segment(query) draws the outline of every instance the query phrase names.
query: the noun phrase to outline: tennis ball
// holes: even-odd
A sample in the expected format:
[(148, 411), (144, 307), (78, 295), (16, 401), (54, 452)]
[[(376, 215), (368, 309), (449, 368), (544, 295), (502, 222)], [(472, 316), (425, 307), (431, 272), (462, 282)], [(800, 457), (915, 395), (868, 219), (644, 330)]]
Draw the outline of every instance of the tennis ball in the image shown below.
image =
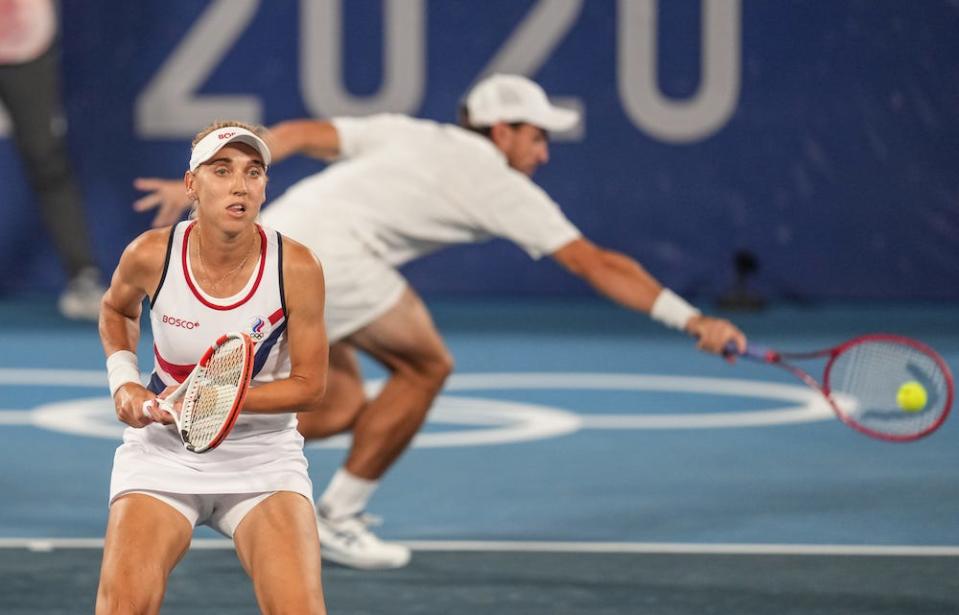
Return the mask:
[(910, 412), (917, 412), (923, 409), (927, 403), (927, 393), (923, 385), (916, 381), (908, 381), (900, 386), (897, 393), (896, 400), (898, 405), (903, 411)]

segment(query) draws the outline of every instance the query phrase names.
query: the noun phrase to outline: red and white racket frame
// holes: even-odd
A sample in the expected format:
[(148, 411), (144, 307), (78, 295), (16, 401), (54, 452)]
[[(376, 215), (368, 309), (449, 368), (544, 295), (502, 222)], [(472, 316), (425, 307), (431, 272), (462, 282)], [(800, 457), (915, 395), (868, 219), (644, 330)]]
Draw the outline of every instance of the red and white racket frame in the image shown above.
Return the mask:
[(206, 367), (217, 348), (224, 345), (230, 338), (241, 337), (245, 346), (244, 355), (243, 377), (238, 388), (238, 393), (230, 410), (227, 419), (216, 436), (206, 448), (199, 450), (187, 449), (197, 453), (209, 451), (219, 446), (231, 431), (238, 418), (251, 382), (254, 359), (253, 343), (250, 337), (244, 333), (222, 334), (199, 360), (198, 366)]
[[(740, 353), (731, 345), (726, 347), (725, 354), (729, 356), (740, 356), (780, 367), (790, 372), (808, 386), (821, 393), (841, 421), (850, 427), (873, 438), (896, 442), (905, 442), (919, 439), (935, 431), (944, 423), (950, 412), (954, 396), (954, 382), (950, 369), (942, 357), (931, 347), (914, 339), (899, 335), (883, 333), (872, 333), (853, 338), (832, 348), (807, 352), (780, 352), (764, 346), (748, 344), (745, 352)], [(947, 391), (944, 410), (934, 422), (918, 432), (898, 435), (879, 432), (868, 428), (846, 414), (832, 397), (829, 379), (830, 371), (837, 358), (855, 346), (873, 342), (886, 342), (908, 346), (931, 358), (943, 373)], [(822, 385), (805, 371), (785, 361), (814, 359), (828, 357), (823, 370)]]
[[(214, 449), (222, 443), (232, 429), (238, 418), (250, 385), (254, 361), (254, 351), (252, 339), (246, 333), (226, 333), (217, 339), (205, 352), (189, 376), (179, 386), (174, 392), (162, 400), (158, 398), (146, 400), (143, 405), (143, 413), (149, 417), (149, 408), (155, 401), (159, 408), (173, 417), (178, 431), (188, 450), (198, 454)], [(201, 449), (196, 449), (186, 443), (186, 439), (181, 426), (180, 416), (173, 408), (173, 402), (184, 395), (196, 374), (207, 367), (216, 350), (230, 340), (239, 338), (243, 340), (244, 347), (244, 354), (243, 377), (238, 388), (238, 393), (228, 414), (228, 418), (210, 444)]]

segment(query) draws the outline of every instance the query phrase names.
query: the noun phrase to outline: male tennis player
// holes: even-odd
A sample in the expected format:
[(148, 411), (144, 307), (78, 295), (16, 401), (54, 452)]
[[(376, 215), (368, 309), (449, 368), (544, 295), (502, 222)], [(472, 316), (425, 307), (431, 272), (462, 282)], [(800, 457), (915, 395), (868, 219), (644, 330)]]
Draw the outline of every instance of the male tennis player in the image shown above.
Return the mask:
[[(299, 153), (340, 162), (295, 184), (264, 211), (264, 222), (312, 248), (323, 262), (327, 284), (327, 325), (332, 345), (327, 394), (319, 411), (299, 415), (299, 429), (306, 438), (321, 438), (352, 430), (354, 441), (346, 459), (316, 503), (323, 557), (357, 568), (391, 568), (406, 565), (411, 553), (405, 546), (383, 542), (370, 532), (364, 511), (381, 478), (410, 444), (454, 364), (423, 302), (396, 267), (445, 246), (502, 237), (517, 243), (535, 259), (548, 255), (610, 299), (696, 337), (700, 348), (717, 353), (730, 341), (743, 348), (745, 336), (729, 321), (707, 317), (656, 281), (634, 258), (597, 246), (582, 235), (549, 196), (530, 179), (538, 167), (548, 161), (548, 132), (570, 129), (580, 120), (576, 112), (552, 106), (540, 86), (520, 76), (494, 75), (477, 84), (464, 103), (462, 127), (394, 115), (283, 122), (273, 127), (268, 138), (274, 161)], [(161, 206), (155, 225), (175, 221), (185, 205), (181, 186), (160, 180), (138, 180), (138, 188), (154, 191), (137, 202), (138, 210)], [(365, 393), (356, 353), (367, 353), (390, 372), (381, 392), (369, 399)]]

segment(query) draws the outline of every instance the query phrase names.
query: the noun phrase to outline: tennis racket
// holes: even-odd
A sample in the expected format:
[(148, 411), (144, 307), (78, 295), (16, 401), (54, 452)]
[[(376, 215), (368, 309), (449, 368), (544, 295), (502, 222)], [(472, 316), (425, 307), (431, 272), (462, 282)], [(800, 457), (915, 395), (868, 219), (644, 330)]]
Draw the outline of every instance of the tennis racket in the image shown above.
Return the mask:
[[(809, 352), (781, 352), (750, 343), (741, 355), (733, 344), (727, 345), (724, 352), (727, 356), (740, 356), (783, 368), (823, 395), (839, 419), (852, 428), (876, 439), (902, 442), (916, 440), (933, 432), (945, 422), (951, 408), (954, 391), (953, 379), (945, 360), (930, 347), (910, 338), (888, 334), (870, 334), (854, 338), (832, 348)], [(791, 361), (826, 359), (821, 383)]]
[[(180, 436), (187, 450), (196, 453), (202, 453), (218, 447), (231, 431), (239, 415), (252, 376), (253, 360), (253, 343), (245, 333), (229, 333), (222, 336), (208, 349), (190, 374), (173, 393), (163, 399), (147, 400), (143, 405), (143, 413), (149, 416), (149, 408), (155, 400), (160, 409), (172, 416)], [(183, 400), (179, 412), (175, 407), (175, 402)]]

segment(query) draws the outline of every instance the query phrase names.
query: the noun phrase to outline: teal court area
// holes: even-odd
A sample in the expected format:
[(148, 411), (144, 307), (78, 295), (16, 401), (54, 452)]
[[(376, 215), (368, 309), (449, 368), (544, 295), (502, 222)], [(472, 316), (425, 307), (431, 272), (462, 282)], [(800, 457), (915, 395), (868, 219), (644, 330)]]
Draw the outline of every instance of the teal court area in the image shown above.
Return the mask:
[[(403, 570), (374, 573), (327, 566), (323, 574), (331, 613), (911, 613), (959, 613), (959, 523), (959, 428), (954, 416), (932, 436), (906, 445), (875, 441), (843, 426), (808, 390), (781, 370), (742, 362), (733, 365), (695, 351), (692, 341), (625, 312), (592, 303), (448, 303), (432, 304), (458, 367), (415, 445), (386, 479), (370, 509), (384, 518), (381, 535), (413, 546), (414, 560)], [(92, 613), (105, 521), (110, 467), (121, 429), (113, 418), (95, 327), (61, 321), (51, 304), (20, 302), (0, 305), (0, 427), (3, 503), (0, 507), (0, 613)], [(959, 315), (946, 307), (903, 305), (780, 306), (755, 314), (729, 314), (755, 341), (785, 349), (815, 349), (870, 330), (914, 336), (938, 349), (954, 372), (959, 370)], [(227, 540), (203, 528), (171, 580), (163, 613), (257, 613), (251, 587)], [(306, 449), (315, 483), (325, 483), (344, 453), (345, 439), (331, 439)], [(368, 365), (371, 389), (381, 374)]]

